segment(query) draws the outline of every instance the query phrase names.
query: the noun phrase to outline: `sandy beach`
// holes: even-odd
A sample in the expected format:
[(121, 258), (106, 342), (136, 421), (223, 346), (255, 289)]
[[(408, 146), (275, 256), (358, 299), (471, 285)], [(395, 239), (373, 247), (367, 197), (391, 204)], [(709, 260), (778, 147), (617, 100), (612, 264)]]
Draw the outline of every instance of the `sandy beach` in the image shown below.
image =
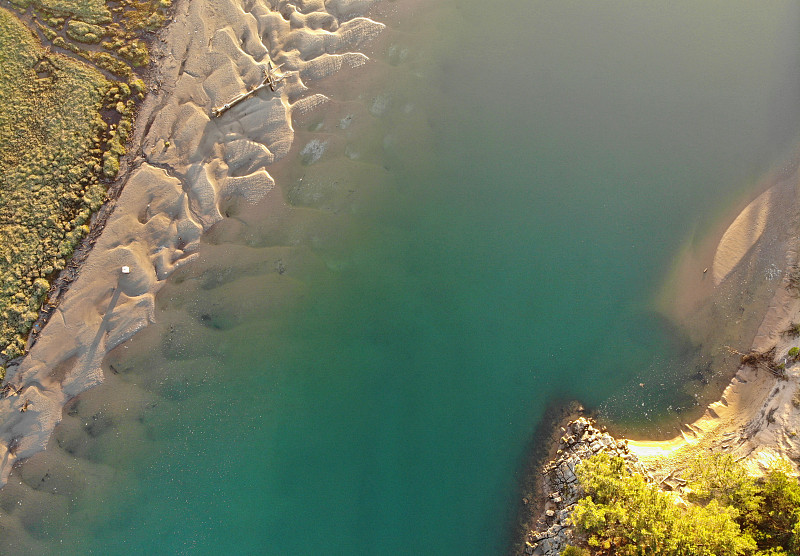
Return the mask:
[[(800, 343), (796, 335), (785, 333), (800, 320), (800, 295), (795, 286), (798, 261), (798, 201), (800, 174), (795, 164), (770, 173), (755, 189), (755, 197), (736, 213), (730, 214), (706, 237), (681, 255), (662, 299), (662, 310), (700, 344), (709, 342), (717, 374), (724, 374), (726, 365), (735, 364), (738, 370), (717, 401), (710, 404), (696, 420), (683, 424), (678, 435), (665, 440), (607, 435), (604, 427), (587, 436), (569, 434), (587, 422), (575, 411), (556, 424), (552, 446), (535, 476), (539, 498), (525, 517), (520, 541), (514, 549), (519, 554), (556, 554), (572, 539), (573, 529), (567, 518), (580, 493), (570, 489), (563, 473), (571, 474), (577, 461), (592, 456), (591, 450), (580, 455), (581, 443), (631, 460), (627, 463), (667, 490), (680, 489), (682, 474), (698, 457), (711, 453), (727, 453), (744, 462), (752, 474), (761, 475), (779, 460), (790, 462), (796, 473), (800, 448), (796, 430), (800, 419), (800, 365), (787, 352)], [(754, 352), (764, 353), (774, 349), (775, 362), (786, 372), (739, 363), (743, 354), (724, 342), (739, 345), (748, 338)], [(572, 492), (554, 505), (550, 492)], [(554, 508), (546, 515), (545, 508)], [(564, 472), (553, 474), (555, 468)]]
[[(786, 376), (780, 378), (764, 369), (756, 369), (748, 365), (740, 366), (719, 400), (709, 405), (700, 418), (683, 426), (679, 436), (661, 442), (635, 438), (629, 442), (630, 448), (652, 472), (656, 480), (678, 473), (700, 454), (720, 451), (744, 458), (754, 473), (764, 472), (777, 458), (788, 459), (795, 467), (800, 450), (797, 431), (800, 415), (797, 398), (800, 366), (786, 354), (800, 343), (797, 338), (784, 332), (800, 320), (800, 297), (792, 283), (797, 271), (798, 257), (797, 244), (799, 174), (795, 165), (775, 172), (766, 179), (758, 194), (727, 226), (721, 235), (713, 238), (717, 245), (711, 251), (701, 246), (694, 255), (686, 256), (678, 272), (684, 276), (693, 275), (680, 286), (685, 292), (675, 305), (673, 315), (679, 320), (699, 319), (703, 323), (703, 316), (731, 303), (740, 307), (740, 316), (728, 324), (733, 327), (746, 326), (749, 318), (757, 323), (752, 342), (752, 351), (763, 352), (775, 348), (776, 363), (785, 365)], [(774, 285), (766, 289), (766, 308), (756, 300), (748, 307), (746, 299), (759, 299), (753, 292), (760, 285)], [(718, 350), (737, 361), (742, 355), (726, 345), (719, 345)], [(699, 334), (698, 323), (688, 324)], [(701, 287), (697, 283), (709, 277)]]
[[(352, 71), (368, 62), (362, 47), (381, 32), (384, 25), (363, 16), (374, 0), (313, 1), (273, 8), (271, 2), (235, 0), (178, 2), (171, 22), (161, 33), (154, 47), (155, 70), (148, 94), (137, 117), (134, 137), (128, 149), (132, 153), (124, 188), (100, 236), (77, 277), (25, 358), (7, 371), (7, 380), (19, 393), (0, 400), (0, 481), (5, 483), (14, 463), (44, 449), (61, 417), (65, 402), (105, 380), (100, 365), (105, 354), (143, 329), (154, 320), (154, 297), (167, 277), (196, 256), (201, 236), (239, 205), (268, 201), (283, 204), (267, 168), (290, 151), (294, 135), (291, 117), (312, 111), (325, 104), (328, 98), (313, 91), (309, 84), (340, 71)], [(268, 86), (216, 118), (211, 111), (261, 83), (271, 64), (281, 68), (274, 75), (283, 77), (272, 92)]]

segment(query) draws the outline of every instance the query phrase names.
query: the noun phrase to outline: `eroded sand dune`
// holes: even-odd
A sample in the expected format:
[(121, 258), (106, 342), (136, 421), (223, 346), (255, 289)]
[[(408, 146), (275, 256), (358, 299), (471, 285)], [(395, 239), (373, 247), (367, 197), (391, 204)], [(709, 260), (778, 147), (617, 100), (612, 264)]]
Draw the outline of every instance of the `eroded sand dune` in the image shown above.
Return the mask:
[[(293, 141), (292, 115), (319, 108), (328, 99), (310, 90), (307, 83), (365, 64), (367, 57), (358, 50), (383, 29), (383, 25), (362, 16), (376, 0), (298, 0), (295, 4), (280, 0), (196, 0), (179, 2), (174, 19), (155, 48), (158, 73), (138, 118), (133, 148), (139, 152), (114, 211), (81, 272), (28, 355), (18, 367), (8, 369), (8, 382), (21, 389), (20, 394), (0, 399), (0, 482), (5, 482), (14, 462), (43, 450), (68, 400), (104, 380), (100, 365), (104, 355), (153, 321), (155, 291), (177, 267), (195, 258), (201, 235), (224, 218), (230, 203), (257, 203), (269, 197), (275, 185), (267, 167), (288, 153)], [(274, 93), (267, 87), (215, 119), (211, 110), (261, 83), (270, 61), (286, 76)], [(128, 275), (121, 272), (123, 265), (130, 268)]]

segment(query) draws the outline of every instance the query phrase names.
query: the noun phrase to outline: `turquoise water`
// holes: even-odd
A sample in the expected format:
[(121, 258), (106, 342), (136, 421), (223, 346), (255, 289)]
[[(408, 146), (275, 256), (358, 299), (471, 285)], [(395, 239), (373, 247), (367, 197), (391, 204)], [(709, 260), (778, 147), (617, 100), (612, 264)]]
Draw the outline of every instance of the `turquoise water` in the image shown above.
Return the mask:
[[(695, 370), (684, 366), (699, 350), (652, 309), (654, 297), (690, 231), (707, 228), (722, 209), (739, 200), (795, 144), (800, 104), (798, 8), (793, 2), (677, 2), (669, 4), (502, 1), (492, 5), (470, 0), (421, 3), (418, 15), (384, 13), (389, 29), (372, 54), (375, 63), (348, 81), (318, 85), (335, 92), (332, 107), (297, 124), (299, 147), (313, 139), (329, 140), (328, 152), (314, 165), (297, 154), (275, 174), (291, 208), (246, 207), (207, 236), (199, 262), (177, 273), (158, 297), (158, 323), (109, 357), (109, 382), (70, 407), (50, 452), (62, 488), (57, 497), (30, 496), (21, 503), (21, 520), (39, 550), (73, 553), (208, 553), (222, 549), (241, 554), (501, 554), (514, 532), (520, 470), (543, 410), (551, 400), (575, 398), (625, 419), (644, 423), (673, 406), (690, 407), (693, 399), (678, 387)], [(39, 470), (32, 463), (20, 479), (33, 486)]]

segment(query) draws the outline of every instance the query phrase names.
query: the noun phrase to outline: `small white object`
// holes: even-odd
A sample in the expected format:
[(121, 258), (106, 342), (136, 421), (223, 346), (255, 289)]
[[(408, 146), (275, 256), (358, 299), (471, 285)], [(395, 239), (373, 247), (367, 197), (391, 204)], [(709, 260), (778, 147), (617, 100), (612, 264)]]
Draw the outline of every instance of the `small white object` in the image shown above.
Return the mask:
[(130, 268), (127, 266), (122, 266), (121, 272), (123, 273), (121, 274), (129, 274), (130, 272)]

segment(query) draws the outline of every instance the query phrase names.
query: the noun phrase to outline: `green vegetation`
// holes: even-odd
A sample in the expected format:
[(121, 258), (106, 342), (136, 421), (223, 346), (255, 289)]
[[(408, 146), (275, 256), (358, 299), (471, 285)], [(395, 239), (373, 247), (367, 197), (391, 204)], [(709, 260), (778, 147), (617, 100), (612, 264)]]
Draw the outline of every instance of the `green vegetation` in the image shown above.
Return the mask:
[(100, 138), (107, 126), (99, 114), (110, 83), (99, 73), (86, 65), (63, 56), (46, 53), (37, 43), (29, 30), (7, 11), (0, 9), (0, 102), (4, 108), (0, 113), (0, 248), (0, 271), (3, 275), (0, 297), (0, 340), (5, 358), (14, 357), (22, 352), (25, 335), (36, 318), (38, 309), (49, 287), (48, 278), (61, 269), (77, 243), (88, 231), (86, 225), (90, 215), (103, 201), (105, 192), (95, 173), (101, 161)]
[(66, 33), (68, 37), (75, 41), (87, 44), (94, 44), (99, 43), (106, 34), (106, 28), (75, 20), (70, 20), (67, 24), (66, 29)]
[(561, 556), (590, 556), (590, 552), (587, 549), (568, 545), (561, 553)]
[(738, 513), (737, 520), (744, 534), (754, 538), (758, 546), (757, 555), (799, 554), (800, 548), (800, 484), (797, 479), (790, 477), (788, 464), (784, 463), (774, 466), (765, 477), (757, 479), (747, 474), (742, 466), (729, 455), (708, 456), (696, 462), (691, 471), (691, 479), (689, 483), (692, 493), (689, 498), (692, 503), (703, 504), (715, 501), (735, 509)]
[(26, 8), (31, 5), (44, 11), (45, 16), (56, 25), (58, 21), (62, 23), (67, 18), (73, 18), (93, 24), (106, 24), (111, 22), (111, 13), (106, 7), (104, 0), (10, 0), (11, 3), (22, 8)]
[(713, 500), (707, 506), (691, 505), (684, 509), (677, 505), (673, 497), (647, 482), (641, 475), (627, 472), (623, 459), (601, 454), (582, 463), (578, 469), (578, 476), (582, 486), (587, 494), (574, 509), (572, 519), (579, 529), (589, 534), (588, 545), (593, 548), (621, 555), (641, 555), (650, 554), (700, 556), (715, 556), (744, 554), (756, 548), (753, 539), (742, 535), (739, 526), (735, 521), (736, 511)]
[(646, 481), (641, 475), (629, 473), (622, 459), (602, 454), (583, 462), (576, 468), (579, 481), (586, 494), (573, 510), (572, 519), (579, 533), (585, 535), (592, 554), (709, 556), (744, 555), (761, 556), (796, 555), (800, 546), (800, 483), (787, 474), (788, 468), (779, 466), (773, 469), (763, 478), (757, 479), (747, 474), (743, 466), (728, 455), (709, 456), (696, 462), (689, 475), (689, 494), (686, 502)]
[(54, 279), (87, 232), (91, 215), (105, 201), (107, 184), (117, 176), (131, 130), (136, 102), (144, 97), (145, 83), (135, 75), (135, 68), (149, 63), (149, 52), (142, 39), (143, 33), (162, 26), (170, 0), (10, 0), (11, 4), (21, 9), (33, 8), (33, 22), (46, 41), (70, 54), (59, 54), (42, 46), (34, 35), (13, 13), (0, 8), (0, 99), (4, 110), (0, 111), (0, 263), (0, 364), (22, 354), (28, 333)]
[[(163, 26), (170, 0), (121, 0), (114, 2), (103, 0), (9, 0), (13, 4), (21, 8), (33, 6), (39, 17), (39, 26), (45, 36), (52, 40), (54, 45), (73, 51), (119, 77), (128, 78), (132, 75), (130, 66), (139, 67), (149, 64), (149, 55), (147, 47), (140, 36), (142, 31), (153, 31)], [(107, 52), (95, 52), (67, 42), (60, 36), (63, 31), (71, 40), (84, 44), (96, 44), (101, 42)]]
[(788, 352), (788, 356), (793, 359), (797, 360), (800, 356), (800, 348), (796, 347), (792, 347)]

